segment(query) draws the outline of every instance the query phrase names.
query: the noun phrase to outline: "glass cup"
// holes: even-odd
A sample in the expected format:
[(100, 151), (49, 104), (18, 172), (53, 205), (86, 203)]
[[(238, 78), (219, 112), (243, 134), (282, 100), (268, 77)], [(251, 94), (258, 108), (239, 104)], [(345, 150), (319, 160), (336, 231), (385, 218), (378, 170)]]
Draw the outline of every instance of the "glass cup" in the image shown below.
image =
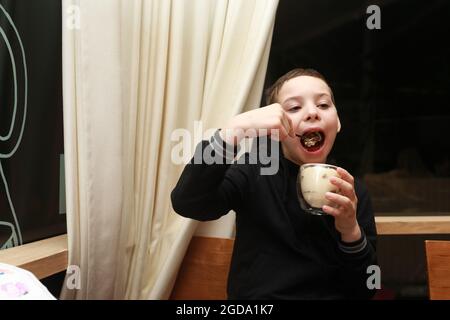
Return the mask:
[(338, 187), (330, 183), (330, 179), (332, 176), (339, 177), (337, 171), (337, 167), (332, 165), (319, 163), (309, 163), (303, 165), (300, 167), (297, 179), (297, 194), (300, 205), (303, 210), (314, 215), (323, 215), (327, 214), (322, 209), (323, 205), (334, 206), (331, 202), (325, 198), (326, 192), (339, 192)]

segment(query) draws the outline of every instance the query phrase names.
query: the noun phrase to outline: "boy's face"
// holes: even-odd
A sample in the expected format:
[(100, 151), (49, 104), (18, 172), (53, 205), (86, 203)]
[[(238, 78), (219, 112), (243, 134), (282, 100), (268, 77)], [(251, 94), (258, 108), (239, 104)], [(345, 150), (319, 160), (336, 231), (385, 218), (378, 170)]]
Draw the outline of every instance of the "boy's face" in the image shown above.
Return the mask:
[(288, 159), (300, 165), (307, 163), (325, 163), (327, 157), (333, 146), (337, 132), (340, 130), (340, 123), (334, 103), (332, 102), (330, 89), (326, 83), (321, 79), (309, 76), (300, 76), (286, 81), (281, 88), (278, 95), (278, 100), (285, 112), (291, 119), (296, 137), (293, 138), (289, 136), (281, 142), (284, 154)]

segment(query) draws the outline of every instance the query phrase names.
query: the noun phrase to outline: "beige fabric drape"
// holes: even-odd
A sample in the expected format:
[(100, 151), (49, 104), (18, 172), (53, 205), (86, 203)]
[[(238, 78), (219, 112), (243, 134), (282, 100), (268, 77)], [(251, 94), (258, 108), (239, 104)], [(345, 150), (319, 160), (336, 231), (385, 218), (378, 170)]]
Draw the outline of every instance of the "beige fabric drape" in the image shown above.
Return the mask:
[[(122, 100), (122, 85), (120, 65), (120, 43), (117, 39), (120, 30), (119, 13), (117, 1), (104, 0), (90, 1), (75, 1), (65, 0), (63, 4), (63, 84), (66, 193), (69, 263), (80, 268), (79, 278), (81, 290), (70, 290), (63, 285), (62, 298), (96, 299), (108, 299), (113, 297), (117, 261), (120, 259), (118, 248), (118, 237), (121, 227), (123, 184), (123, 130), (122, 125), (125, 109)], [(80, 28), (70, 27), (67, 22), (78, 12), (69, 8), (79, 8), (81, 13)]]
[[(80, 29), (63, 28), (64, 109), (69, 257), (69, 263), (81, 266), (81, 290), (64, 289), (63, 298), (118, 299), (168, 299), (179, 266), (197, 223), (176, 215), (171, 208), (170, 195), (184, 165), (174, 164), (171, 154), (174, 143), (170, 138), (175, 129), (184, 128), (193, 133), (195, 121), (201, 120), (204, 129), (219, 127), (233, 115), (247, 108), (258, 107), (266, 69), (277, 0), (78, 0), (64, 0), (63, 11), (71, 4), (80, 7)], [(196, 142), (192, 140), (192, 150)]]

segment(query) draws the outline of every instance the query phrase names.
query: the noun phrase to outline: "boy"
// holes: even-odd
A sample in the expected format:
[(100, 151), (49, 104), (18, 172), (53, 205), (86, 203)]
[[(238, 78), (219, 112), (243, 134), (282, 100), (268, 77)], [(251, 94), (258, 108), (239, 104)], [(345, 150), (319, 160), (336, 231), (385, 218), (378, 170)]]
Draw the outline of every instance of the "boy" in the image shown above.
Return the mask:
[[(236, 236), (228, 282), (228, 299), (324, 299), (369, 298), (375, 293), (367, 287), (367, 267), (376, 263), (376, 229), (369, 196), (365, 188), (344, 169), (338, 168), (339, 178), (331, 178), (330, 182), (340, 188), (340, 194), (327, 193), (327, 197), (334, 205), (321, 208), (328, 215), (314, 216), (302, 211), (297, 198), (296, 182), (299, 166), (305, 163), (325, 163), (341, 125), (337, 114), (331, 89), (321, 74), (311, 69), (295, 69), (282, 76), (267, 92), (268, 106), (240, 114), (234, 117), (220, 130), (215, 133), (210, 142), (204, 140), (198, 147), (195, 153), (200, 154), (211, 152), (227, 161), (197, 164), (191, 163), (186, 166), (171, 196), (173, 208), (179, 215), (203, 221), (216, 219), (233, 209), (236, 213)], [(236, 156), (238, 144), (244, 137), (268, 135), (280, 141), (279, 168), (274, 175), (262, 175), (260, 169), (263, 164), (247, 161), (229, 164), (229, 160)], [(245, 157), (249, 160), (251, 156), (247, 153)]]

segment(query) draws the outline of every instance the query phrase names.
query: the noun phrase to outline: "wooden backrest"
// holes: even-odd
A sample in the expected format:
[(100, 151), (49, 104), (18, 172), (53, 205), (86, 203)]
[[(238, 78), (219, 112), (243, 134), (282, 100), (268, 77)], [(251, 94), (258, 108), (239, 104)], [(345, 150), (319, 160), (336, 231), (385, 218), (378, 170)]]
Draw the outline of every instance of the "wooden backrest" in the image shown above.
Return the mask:
[(430, 300), (450, 300), (450, 241), (436, 241), (426, 240), (425, 243), (427, 266), (429, 293)]
[(228, 239), (201, 237), (193, 237), (187, 251), (179, 271), (170, 299), (177, 300), (223, 300), (227, 299), (227, 282), (230, 263), (233, 250), (234, 240)]

